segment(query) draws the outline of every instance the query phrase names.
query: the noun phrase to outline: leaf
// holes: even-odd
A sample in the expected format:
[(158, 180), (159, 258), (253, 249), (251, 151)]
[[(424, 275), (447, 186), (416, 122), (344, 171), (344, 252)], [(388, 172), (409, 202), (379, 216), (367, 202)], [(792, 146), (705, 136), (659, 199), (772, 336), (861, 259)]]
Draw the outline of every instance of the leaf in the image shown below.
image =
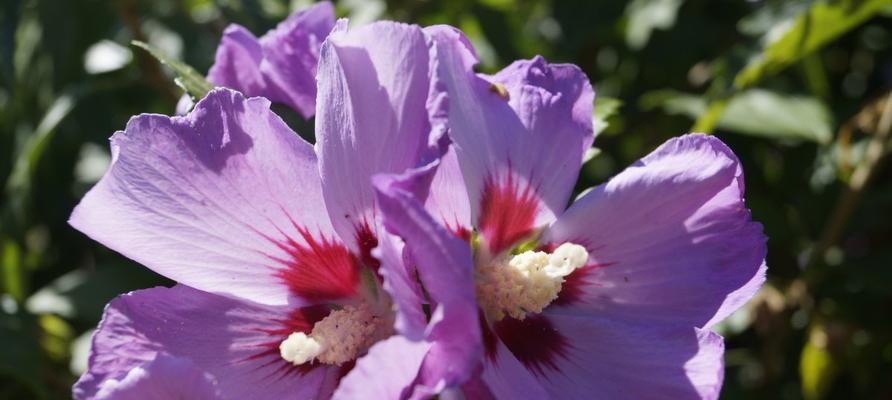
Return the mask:
[(825, 397), (829, 390), (838, 372), (832, 356), (827, 349), (827, 334), (821, 326), (816, 326), (811, 329), (810, 338), (803, 348), (800, 358), (800, 365), (801, 383), (803, 395), (806, 399), (820, 399)]
[(609, 125), (607, 121), (610, 117), (616, 114), (622, 105), (622, 101), (616, 98), (604, 97), (598, 97), (595, 99), (593, 110), (593, 131), (595, 136), (604, 131), (607, 127)]
[(30, 296), (25, 303), (25, 308), (32, 314), (55, 314), (70, 320), (75, 320), (90, 324), (96, 324), (106, 304), (117, 295), (134, 290), (164, 283), (157, 275), (144, 268), (136, 268), (131, 265), (113, 265), (101, 265), (90, 271), (79, 269), (66, 273)]
[(694, 126), (690, 129), (694, 132), (709, 133), (722, 121), (720, 119), (728, 106), (728, 102), (725, 100), (718, 100), (709, 104), (696, 120)]
[(73, 340), (70, 348), (71, 358), (69, 365), (70, 371), (74, 376), (78, 376), (84, 373), (87, 369), (90, 350), (92, 346), (92, 337), (95, 332), (95, 329), (89, 329)]
[(827, 144), (833, 137), (833, 130), (832, 114), (823, 102), (813, 97), (783, 95), (775, 92), (761, 89), (753, 89), (741, 93), (731, 98), (727, 108), (720, 118), (718, 125), (721, 128), (757, 136), (791, 139), (802, 139)]
[[(808, 140), (820, 143), (827, 143), (832, 139), (833, 129), (832, 114), (823, 102), (813, 97), (785, 95), (763, 89), (751, 89), (736, 94), (729, 99), (715, 126), (720, 129), (756, 136), (784, 139)], [(667, 113), (685, 115), (695, 120), (700, 118), (709, 111), (705, 100), (698, 95), (666, 90), (649, 93), (642, 97), (641, 104), (644, 109), (662, 107)]]
[(7, 190), (11, 192), (27, 187), (31, 175), (42, 155), (54, 136), (55, 129), (73, 109), (76, 103), (76, 97), (72, 94), (65, 94), (58, 97), (49, 108), (33, 133), (29, 136), (27, 141), (18, 155), (13, 170), (7, 183)]
[(654, 29), (670, 29), (675, 23), (678, 11), (684, 0), (634, 0), (627, 5), (625, 13), (628, 17), (626, 28), (626, 41), (630, 48), (637, 50), (642, 48), (647, 44)]
[(87, 73), (92, 74), (101, 74), (117, 70), (127, 65), (132, 60), (132, 53), (130, 49), (119, 44), (111, 40), (104, 39), (95, 43), (88, 48), (84, 55), (84, 68)]
[(0, 238), (0, 267), (2, 267), (2, 288), (4, 292), (17, 302), (21, 302), (24, 299), (25, 293), (24, 281), (25, 277), (23, 273), (24, 268), (21, 255), (21, 251), (17, 243), (13, 240)]
[(706, 111), (706, 101), (701, 97), (697, 95), (668, 89), (658, 90), (648, 92), (640, 97), (639, 104), (644, 111), (662, 108), (666, 113), (674, 115), (686, 115), (695, 118)]
[(71, 326), (63, 319), (51, 314), (39, 315), (38, 322), (42, 332), (40, 339), (41, 346), (44, 353), (50, 358), (57, 362), (65, 360), (70, 354), (70, 345), (73, 338), (73, 332)]
[(738, 88), (745, 88), (751, 86), (765, 77), (776, 73), (864, 22), (890, 4), (888, 0), (842, 0), (830, 2), (818, 1), (797, 18), (790, 28), (766, 46), (760, 55), (749, 63), (735, 78), (734, 85)]
[(215, 87), (206, 80), (204, 76), (187, 64), (170, 58), (159, 49), (147, 43), (135, 40), (130, 43), (147, 51), (160, 62), (171, 67), (177, 75), (175, 83), (183, 89), (196, 102), (203, 97)]
[(600, 148), (594, 147), (590, 147), (592, 148), (587, 149), (583, 157), (583, 164), (587, 163), (596, 157), (602, 154), (603, 152)]

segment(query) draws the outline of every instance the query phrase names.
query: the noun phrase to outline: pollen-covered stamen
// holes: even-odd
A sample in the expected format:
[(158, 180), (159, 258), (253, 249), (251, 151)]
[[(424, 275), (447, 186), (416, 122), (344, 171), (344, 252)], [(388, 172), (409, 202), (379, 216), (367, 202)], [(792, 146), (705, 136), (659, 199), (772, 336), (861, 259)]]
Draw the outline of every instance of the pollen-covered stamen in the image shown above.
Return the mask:
[(584, 266), (588, 258), (588, 253), (584, 247), (571, 243), (564, 243), (551, 253), (539, 251), (527, 251), (513, 256), (507, 255), (496, 259), (492, 264), (479, 267), (477, 271), (476, 292), (479, 303), (488, 317), (496, 321), (500, 320), (507, 315), (517, 319), (523, 319), (530, 313), (539, 313), (558, 297), (565, 277), (578, 268)]
[(347, 306), (342, 309), (333, 311), (325, 318), (315, 324), (309, 336), (302, 332), (293, 333), (279, 345), (281, 357), (296, 366), (316, 360), (324, 364), (339, 365), (354, 360), (362, 352), (366, 350), (374, 341), (376, 334), (382, 319), (372, 314), (368, 305), (364, 303), (357, 306)]

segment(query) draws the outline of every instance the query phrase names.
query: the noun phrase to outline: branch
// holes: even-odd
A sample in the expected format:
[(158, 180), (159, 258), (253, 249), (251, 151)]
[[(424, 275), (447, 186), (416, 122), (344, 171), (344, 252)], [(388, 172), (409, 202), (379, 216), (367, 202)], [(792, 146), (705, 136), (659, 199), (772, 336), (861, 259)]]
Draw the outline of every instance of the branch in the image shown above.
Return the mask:
[[(826, 227), (823, 232), (818, 243), (811, 253), (805, 266), (809, 267), (823, 258), (827, 250), (838, 242), (851, 216), (859, 204), (871, 180), (878, 170), (886, 150), (892, 128), (892, 93), (888, 93), (883, 99), (869, 105), (856, 115), (853, 120), (863, 119), (865, 115), (874, 112), (878, 107), (871, 107), (876, 105), (882, 108), (874, 133), (862, 161), (853, 172), (847, 186), (839, 199)], [(842, 128), (847, 130), (848, 123)]]

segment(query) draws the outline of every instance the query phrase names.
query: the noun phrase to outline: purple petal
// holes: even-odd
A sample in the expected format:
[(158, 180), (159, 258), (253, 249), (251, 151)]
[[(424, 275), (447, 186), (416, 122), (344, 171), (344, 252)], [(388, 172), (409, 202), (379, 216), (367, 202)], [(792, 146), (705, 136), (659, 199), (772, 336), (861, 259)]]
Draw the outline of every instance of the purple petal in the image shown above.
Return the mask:
[(654, 324), (708, 327), (724, 318), (752, 297), (764, 281), (766, 244), (761, 225), (752, 221), (743, 201), (743, 174), (737, 158), (719, 139), (702, 135), (688, 135), (671, 140), (603, 185), (597, 187), (580, 199), (543, 234), (543, 242), (557, 244), (569, 241), (586, 246), (590, 253), (590, 265), (570, 275), (556, 304), (563, 307), (566, 313), (581, 313)]
[(403, 180), (412, 180), (411, 176), (378, 175), (374, 178), (383, 225), (390, 232), (401, 237), (405, 242), (410, 257), (416, 266), (419, 277), (434, 305), (431, 321), (426, 340), (434, 343), (424, 362), (418, 381), (422, 392), (437, 393), (448, 387), (462, 383), (467, 380), (478, 362), (482, 347), (479, 329), (473, 279), (473, 264), (469, 245), (449, 232), (435, 221), (426, 211), (420, 201), (404, 188), (408, 185)]
[(470, 241), (471, 232), (473, 228), (470, 217), (470, 206), (466, 187), (461, 172), (454, 148), (451, 145), (442, 157), (431, 184), (425, 207), (429, 212), (455, 235), (462, 238), (466, 241)]
[(412, 384), (415, 380), (422, 363), (432, 344), (422, 341), (414, 342), (400, 336), (394, 336), (372, 346), (366, 355), (357, 360), (355, 367), (342, 379), (332, 398), (336, 400), (385, 399), (399, 399), (408, 398), (411, 393)]
[(518, 399), (522, 398), (543, 399), (549, 398), (548, 394), (536, 378), (510, 351), (501, 341), (492, 339), (488, 345), (486, 358), (481, 376), (484, 383), (496, 399)]
[(305, 10), (292, 15), (258, 40), (255, 36), (246, 29), (236, 24), (230, 25), (225, 31), (213, 65), (208, 73), (208, 80), (214, 84), (239, 90), (249, 96), (264, 96), (275, 102), (287, 104), (306, 118), (313, 116), (315, 109), (316, 85), (315, 77), (321, 45), (334, 26), (334, 9), (330, 2), (321, 2)]
[(217, 399), (222, 397), (216, 387), (215, 378), (199, 369), (188, 359), (173, 357), (163, 353), (158, 353), (154, 360), (131, 369), (121, 380), (109, 379), (102, 383), (95, 397), (98, 400), (165, 400), (174, 398), (204, 400)]
[(547, 64), (540, 56), (528, 61), (518, 61), (489, 79), (474, 73), (473, 66), (478, 61), (466, 39), (456, 30), (446, 27), (433, 27), (427, 31), (434, 39), (436, 46), (438, 84), (444, 87), (449, 98), (448, 114), (449, 134), (453, 142), (470, 196), (471, 216), (492, 252), (500, 252), (532, 233), (534, 229), (551, 221), (564, 210), (577, 177), (584, 151), (592, 142), (591, 110), (594, 95), (586, 76), (575, 65)]
[(173, 288), (156, 288), (138, 291), (118, 297), (107, 306), (103, 319), (94, 337), (87, 371), (74, 387), (74, 398), (92, 398), (105, 380), (123, 380), (128, 372), (149, 362), (162, 352), (178, 358), (188, 359), (199, 369), (213, 376), (220, 392), (227, 398), (275, 399), (282, 398), (320, 398), (330, 394), (336, 382), (340, 368), (318, 364), (297, 367), (280, 358), (278, 345), (293, 331), (310, 332), (313, 324), (327, 315), (328, 307), (295, 308), (264, 306), (210, 294), (180, 285)]
[(141, 115), (130, 120), (125, 131), (116, 133), (112, 139), (114, 161), (105, 176), (84, 198), (72, 214), (70, 224), (101, 243), (174, 280), (208, 292), (226, 293), (267, 304), (306, 304), (344, 298), (354, 295), (358, 274), (354, 259), (343, 245), (334, 240), (335, 234), (325, 212), (315, 154), (311, 146), (296, 135), (270, 110), (268, 101), (260, 98), (245, 99), (240, 93), (227, 89), (217, 89), (208, 94), (187, 117), (170, 117), (158, 115)]
[(410, 270), (404, 260), (403, 254), (404, 244), (399, 238), (384, 231), (373, 254), (381, 263), (380, 274), (383, 280), (383, 288), (392, 297), (396, 310), (394, 327), (398, 333), (412, 340), (420, 340), (424, 333), (426, 322), (426, 317), (423, 311), (422, 306), (425, 302), (420, 288), (415, 278), (414, 270)]
[(380, 22), (346, 31), (346, 21), (342, 21), (323, 46), (318, 77), (319, 91), (317, 109), (317, 144), (326, 205), (336, 230), (352, 249), (371, 262), (367, 255), (377, 242), (376, 231), (375, 201), (370, 179), (376, 173), (399, 173), (418, 164), (427, 147), (430, 128), (425, 104), (429, 88), (428, 67), (428, 48), (421, 30), (416, 26), (387, 22)]
[[(656, 328), (648, 325), (619, 323), (608, 319), (572, 316), (545, 313), (552, 329), (562, 335), (565, 341), (565, 350), (556, 355), (548, 364), (533, 364), (523, 353), (528, 347), (510, 348), (515, 357), (521, 360), (552, 398), (571, 399), (661, 398), (684, 399), (692, 398), (713, 399), (718, 398), (723, 376), (723, 339), (710, 331), (693, 328)], [(518, 336), (536, 336), (536, 332), (514, 332)], [(507, 376), (505, 386), (514, 382)]]

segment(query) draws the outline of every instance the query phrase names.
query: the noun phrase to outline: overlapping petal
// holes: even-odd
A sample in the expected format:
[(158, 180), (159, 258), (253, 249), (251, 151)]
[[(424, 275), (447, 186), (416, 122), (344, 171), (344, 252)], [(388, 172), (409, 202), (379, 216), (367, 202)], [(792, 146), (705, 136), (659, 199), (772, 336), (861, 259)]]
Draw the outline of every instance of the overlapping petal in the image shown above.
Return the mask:
[(333, 397), (334, 400), (350, 400), (407, 399), (412, 397), (413, 386), (422, 363), (431, 347), (431, 343), (424, 341), (413, 341), (401, 336), (394, 336), (374, 345), (365, 356), (358, 360), (355, 367), (341, 381)]
[(469, 242), (473, 226), (471, 220), (469, 199), (457, 156), (453, 147), (449, 146), (440, 159), (439, 163), (429, 189), (429, 194), (425, 202), (425, 207), (433, 217), (455, 234)]
[(449, 134), (453, 142), (468, 190), (472, 219), (493, 252), (500, 252), (538, 227), (551, 221), (564, 210), (579, 172), (584, 151), (592, 142), (591, 110), (594, 94), (586, 76), (574, 65), (547, 64), (541, 57), (515, 63), (493, 77), (486, 77), (475, 74), (473, 67), (477, 60), (473, 50), (461, 33), (451, 27), (434, 27), (427, 30), (435, 42), (437, 55), (437, 82), (447, 94)]
[(595, 188), (577, 201), (543, 235), (543, 243), (575, 242), (586, 246), (590, 254), (590, 265), (570, 276), (558, 302), (566, 313), (581, 313), (655, 324), (707, 327), (724, 318), (751, 297), (764, 282), (766, 245), (761, 225), (752, 221), (743, 201), (743, 175), (737, 158), (721, 141), (713, 137), (695, 134), (673, 139), (606, 183)]
[(315, 155), (311, 146), (289, 129), (280, 118), (269, 110), (269, 102), (260, 98), (245, 99), (240, 93), (227, 89), (215, 89), (187, 117), (143, 115), (131, 119), (125, 131), (116, 133), (112, 139), (114, 160), (108, 172), (74, 210), (69, 223), (99, 242), (176, 281), (210, 292), (231, 294), (267, 304), (308, 303), (348, 297), (353, 294), (357, 279), (355, 262), (345, 247), (338, 242), (325, 210)]
[(74, 397), (78, 399), (91, 398), (103, 389), (109, 380), (126, 382), (128, 373), (136, 368), (142, 368), (163, 353), (176, 358), (187, 360), (197, 369), (213, 377), (213, 384), (223, 399), (277, 399), (284, 398), (307, 399), (324, 397), (332, 393), (340, 372), (338, 367), (316, 364), (309, 366), (294, 367), (279, 356), (278, 344), (293, 331), (309, 331), (314, 323), (325, 316), (329, 309), (323, 307), (291, 308), (259, 305), (206, 293), (180, 285), (172, 288), (153, 288), (120, 296), (110, 303), (95, 334), (87, 371), (74, 387)]
[(473, 287), (473, 264), (468, 243), (449, 232), (427, 213), (421, 201), (413, 193), (416, 187), (430, 185), (425, 177), (428, 170), (420, 169), (400, 176), (378, 175), (375, 179), (379, 205), (385, 229), (405, 240), (409, 257), (417, 269), (419, 278), (431, 300), (432, 315), (425, 340), (433, 344), (419, 372), (417, 384), (419, 393), (435, 394), (448, 387), (462, 383), (468, 379), (477, 362), (482, 346)]
[(377, 241), (374, 191), (369, 180), (376, 173), (398, 173), (417, 166), (426, 148), (430, 126), (425, 106), (429, 89), (429, 63), (428, 46), (420, 27), (390, 22), (380, 22), (347, 31), (345, 21), (341, 21), (323, 46), (318, 75), (319, 88), (317, 108), (317, 143), (326, 204), (336, 230), (355, 252), (367, 254)]
[(286, 104), (307, 118), (312, 117), (315, 112), (316, 84), (315, 78), (322, 44), (334, 25), (334, 9), (330, 2), (321, 2), (305, 10), (295, 13), (259, 39), (242, 26), (233, 23), (225, 30), (207, 79), (213, 84), (238, 90), (249, 96), (264, 96), (272, 101)]
[(379, 272), (382, 278), (382, 287), (393, 299), (395, 311), (394, 329), (400, 334), (412, 340), (422, 339), (427, 321), (422, 306), (425, 302), (423, 298), (422, 288), (418, 284), (415, 271), (404, 257), (404, 244), (401, 239), (384, 231), (381, 236), (378, 245), (373, 251), (373, 256), (382, 263)]

